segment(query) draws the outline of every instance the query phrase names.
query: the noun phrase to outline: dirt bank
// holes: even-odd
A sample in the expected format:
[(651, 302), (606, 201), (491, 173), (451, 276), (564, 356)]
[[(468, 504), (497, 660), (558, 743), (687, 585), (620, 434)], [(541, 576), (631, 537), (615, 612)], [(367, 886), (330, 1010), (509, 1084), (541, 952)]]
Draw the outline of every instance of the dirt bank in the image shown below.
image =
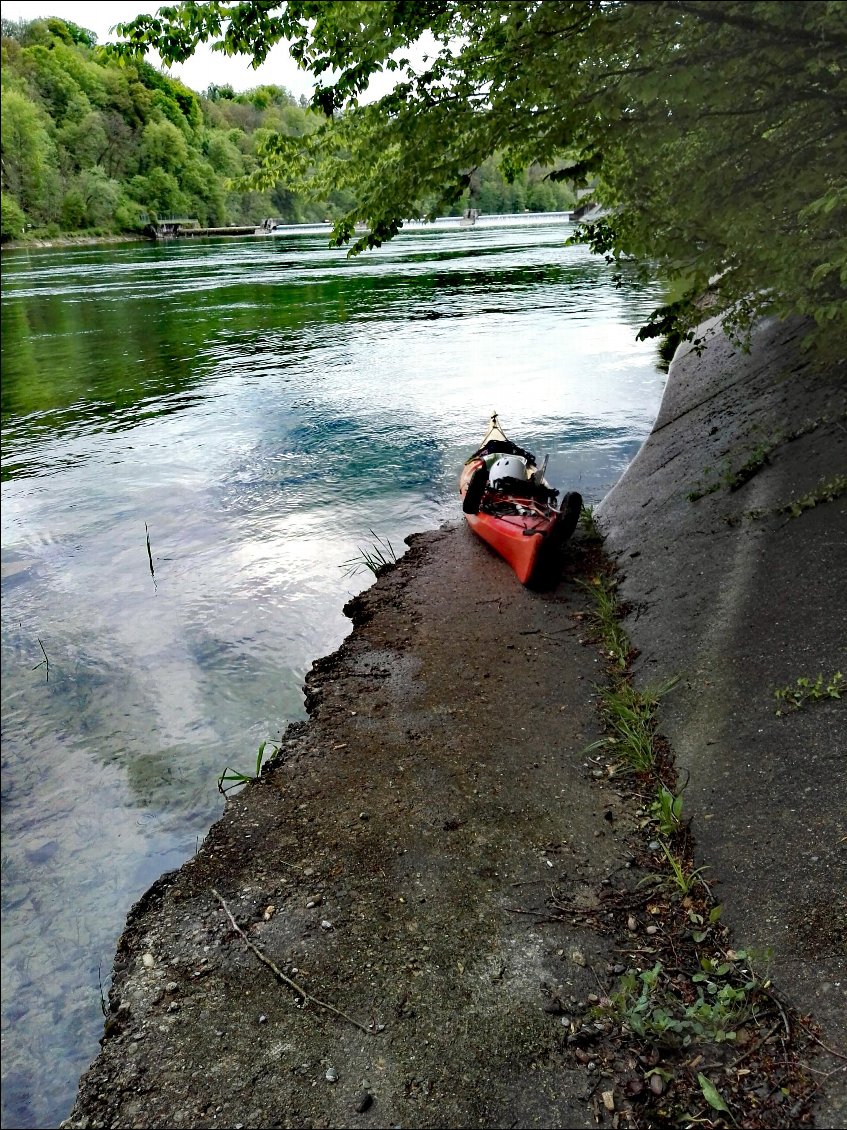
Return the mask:
[[(568, 549), (563, 580), (546, 594), (523, 590), (503, 563), (460, 525), (412, 538), (409, 554), (348, 608), (355, 627), (340, 651), (316, 664), (306, 684), (310, 721), (290, 728), (275, 764), (231, 802), (193, 860), (157, 883), (131, 912), (117, 955), (102, 1053), (84, 1077), (68, 1127), (347, 1127), (675, 1125), (685, 1109), (702, 1123), (725, 1124), (697, 1076), (731, 1085), (745, 1126), (793, 1126), (807, 1121), (807, 1089), (793, 1094), (785, 1070), (816, 1047), (818, 1125), (829, 1125), (846, 1093), (839, 1061), (810, 1040), (799, 1041), (800, 1018), (765, 985), (767, 1007), (738, 1034), (744, 1048), (691, 1045), (671, 1053), (594, 1012), (630, 967), (646, 972), (659, 961), (685, 992), (691, 992), (688, 941), (700, 904), (642, 884), (659, 853), (638, 781), (608, 774), (606, 759), (585, 749), (600, 736), (594, 685), (604, 682), (604, 657), (588, 639), (592, 599), (583, 586), (600, 568), (596, 549), (581, 533)], [(748, 414), (734, 355), (715, 353), (726, 382), (706, 397), (709, 413), (730, 397), (708, 429), (695, 410), (703, 389), (675, 364), (653, 444), (601, 512), (636, 605), (629, 623), (641, 678), (654, 671), (682, 672), (688, 683), (663, 706), (692, 777), (683, 801), (695, 811), (696, 864), (709, 867), (727, 911), (756, 941), (777, 947), (793, 935), (797, 965), (778, 957), (800, 1006), (822, 1004), (825, 1028), (813, 1039), (835, 1046), (844, 938), (812, 931), (822, 919), (806, 916), (810, 895), (827, 889), (835, 915), (838, 822), (844, 811), (843, 761), (829, 760), (843, 730), (843, 702), (826, 699), (784, 718), (775, 717), (772, 686), (830, 663), (844, 595), (833, 585), (811, 641), (801, 616), (779, 650), (783, 666), (755, 668), (742, 649), (773, 628), (773, 615), (746, 608), (739, 595), (767, 587), (780, 554), (800, 551), (802, 523), (823, 521), (816, 559), (831, 578), (843, 571), (843, 499), (804, 510), (791, 526), (764, 518), (723, 522), (720, 510), (702, 512), (685, 527), (696, 548), (662, 517), (674, 490), (650, 491), (680, 459), (683, 498), (699, 445), (725, 430), (730, 456), (752, 428), (771, 436), (770, 419)], [(837, 439), (815, 385), (796, 395), (822, 417), (770, 460), (797, 457), (806, 475), (813, 450), (827, 451)], [(747, 825), (792, 837), (775, 868)], [(749, 558), (752, 577), (744, 590), (728, 564)], [(710, 640), (711, 668), (685, 657)], [(696, 767), (691, 734), (697, 732), (710, 756)], [(801, 955), (807, 980), (822, 990), (814, 999), (802, 996)], [(769, 761), (751, 733), (768, 733)], [(720, 952), (733, 959), (728, 934), (720, 934)], [(767, 385), (765, 368), (743, 378)], [(744, 682), (749, 666), (765, 689)], [(708, 690), (718, 676), (725, 700)], [(681, 913), (685, 937), (670, 919)]]
[[(614, 960), (611, 942), (588, 930), (535, 921), (550, 890), (592, 906), (599, 885), (626, 865), (618, 829), (627, 825), (616, 790), (593, 783), (579, 751), (598, 734), (591, 693), (598, 668), (597, 652), (578, 644), (587, 598), (570, 579), (547, 595), (528, 592), (463, 526), (415, 538), (400, 565), (352, 604), (355, 631), (338, 653), (316, 664), (306, 686), (311, 721), (289, 730), (278, 764), (230, 804), (195, 859), (159, 882), (132, 914), (115, 964), (115, 1012), (101, 1058), (85, 1079), (74, 1119), (112, 1126), (594, 1125), (589, 1079), (567, 1052), (561, 1015), (598, 988), (596, 974)], [(278, 981), (234, 931), (213, 888), (279, 971), (369, 1030), (315, 1005), (300, 1009), (297, 992)]]

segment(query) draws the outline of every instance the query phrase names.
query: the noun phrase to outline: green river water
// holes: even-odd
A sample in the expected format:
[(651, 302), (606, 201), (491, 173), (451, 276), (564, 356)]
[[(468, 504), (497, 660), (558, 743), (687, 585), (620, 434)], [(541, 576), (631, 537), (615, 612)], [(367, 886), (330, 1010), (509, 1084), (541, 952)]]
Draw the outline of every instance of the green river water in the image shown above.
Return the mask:
[(353, 260), (327, 246), (326, 232), (306, 229), (268, 237), (4, 253), (2, 299), (2, 797), (3, 811), (2, 1120), (5, 1127), (55, 1127), (71, 1108), (79, 1075), (96, 1054), (115, 943), (130, 907), (160, 874), (189, 858), (223, 806), (215, 780), (226, 765), (249, 771), (259, 745), (304, 715), (301, 684), (312, 660), (335, 649), (349, 629), (341, 606), (373, 578), (343, 567), (378, 537), (401, 552), (405, 535), (459, 518), (457, 473), (496, 409), (508, 435), (549, 459), (548, 479), (597, 502), (629, 463), (655, 419), (664, 384), (654, 345), (635, 342), (637, 328), (661, 297), (658, 287), (626, 280), (616, 289), (610, 268), (581, 247), (565, 247), (571, 228), (563, 219), (517, 219), (410, 229), (378, 251)]

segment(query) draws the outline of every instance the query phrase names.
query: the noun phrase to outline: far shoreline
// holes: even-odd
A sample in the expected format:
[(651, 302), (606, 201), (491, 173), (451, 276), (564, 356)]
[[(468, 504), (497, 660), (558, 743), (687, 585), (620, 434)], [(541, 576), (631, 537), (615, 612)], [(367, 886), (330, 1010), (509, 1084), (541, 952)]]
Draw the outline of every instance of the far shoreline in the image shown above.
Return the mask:
[(122, 243), (156, 242), (149, 237), (139, 234), (122, 234), (95, 236), (73, 236), (67, 235), (41, 239), (9, 240), (0, 245), (0, 251), (25, 251), (35, 249), (43, 249), (102, 245)]
[[(55, 237), (7, 240), (0, 245), (0, 252), (102, 245), (144, 242), (153, 243), (170, 242), (139, 233), (119, 233), (93, 236), (64, 234)], [(481, 214), (477, 219), (483, 221), (522, 220), (531, 218), (533, 222), (548, 220), (548, 222), (572, 221), (575, 217), (573, 211), (535, 212), (527, 211), (523, 213), (501, 213)], [(452, 226), (462, 226), (462, 216), (450, 216), (431, 221), (412, 220), (406, 221), (407, 225), (422, 225), (433, 226), (447, 222)], [(331, 228), (331, 224), (320, 224), (316, 222), (305, 222), (300, 224), (285, 225), (286, 229), (291, 230), (321, 227)], [(224, 231), (202, 238), (234, 238)], [(260, 234), (260, 226), (257, 225), (256, 234)]]

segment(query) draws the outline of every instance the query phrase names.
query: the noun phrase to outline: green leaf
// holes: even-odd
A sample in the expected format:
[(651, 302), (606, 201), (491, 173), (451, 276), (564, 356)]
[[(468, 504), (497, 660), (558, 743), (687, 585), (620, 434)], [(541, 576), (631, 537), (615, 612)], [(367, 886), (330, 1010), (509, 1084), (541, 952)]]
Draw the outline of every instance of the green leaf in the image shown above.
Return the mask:
[(715, 1110), (731, 1114), (730, 1110), (723, 1098), (709, 1079), (701, 1073), (698, 1073), (698, 1082), (704, 1097), (708, 1104)]

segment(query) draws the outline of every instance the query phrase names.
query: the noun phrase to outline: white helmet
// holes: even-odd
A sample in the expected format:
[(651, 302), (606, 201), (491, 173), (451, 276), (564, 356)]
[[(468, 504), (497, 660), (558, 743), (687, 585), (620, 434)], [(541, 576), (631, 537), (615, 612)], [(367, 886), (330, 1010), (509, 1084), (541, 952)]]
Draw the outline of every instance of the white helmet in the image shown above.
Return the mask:
[(528, 477), (527, 468), (525, 460), (515, 455), (504, 455), (495, 460), (489, 471), (489, 481), (493, 485), (499, 480), (509, 477), (525, 481)]

